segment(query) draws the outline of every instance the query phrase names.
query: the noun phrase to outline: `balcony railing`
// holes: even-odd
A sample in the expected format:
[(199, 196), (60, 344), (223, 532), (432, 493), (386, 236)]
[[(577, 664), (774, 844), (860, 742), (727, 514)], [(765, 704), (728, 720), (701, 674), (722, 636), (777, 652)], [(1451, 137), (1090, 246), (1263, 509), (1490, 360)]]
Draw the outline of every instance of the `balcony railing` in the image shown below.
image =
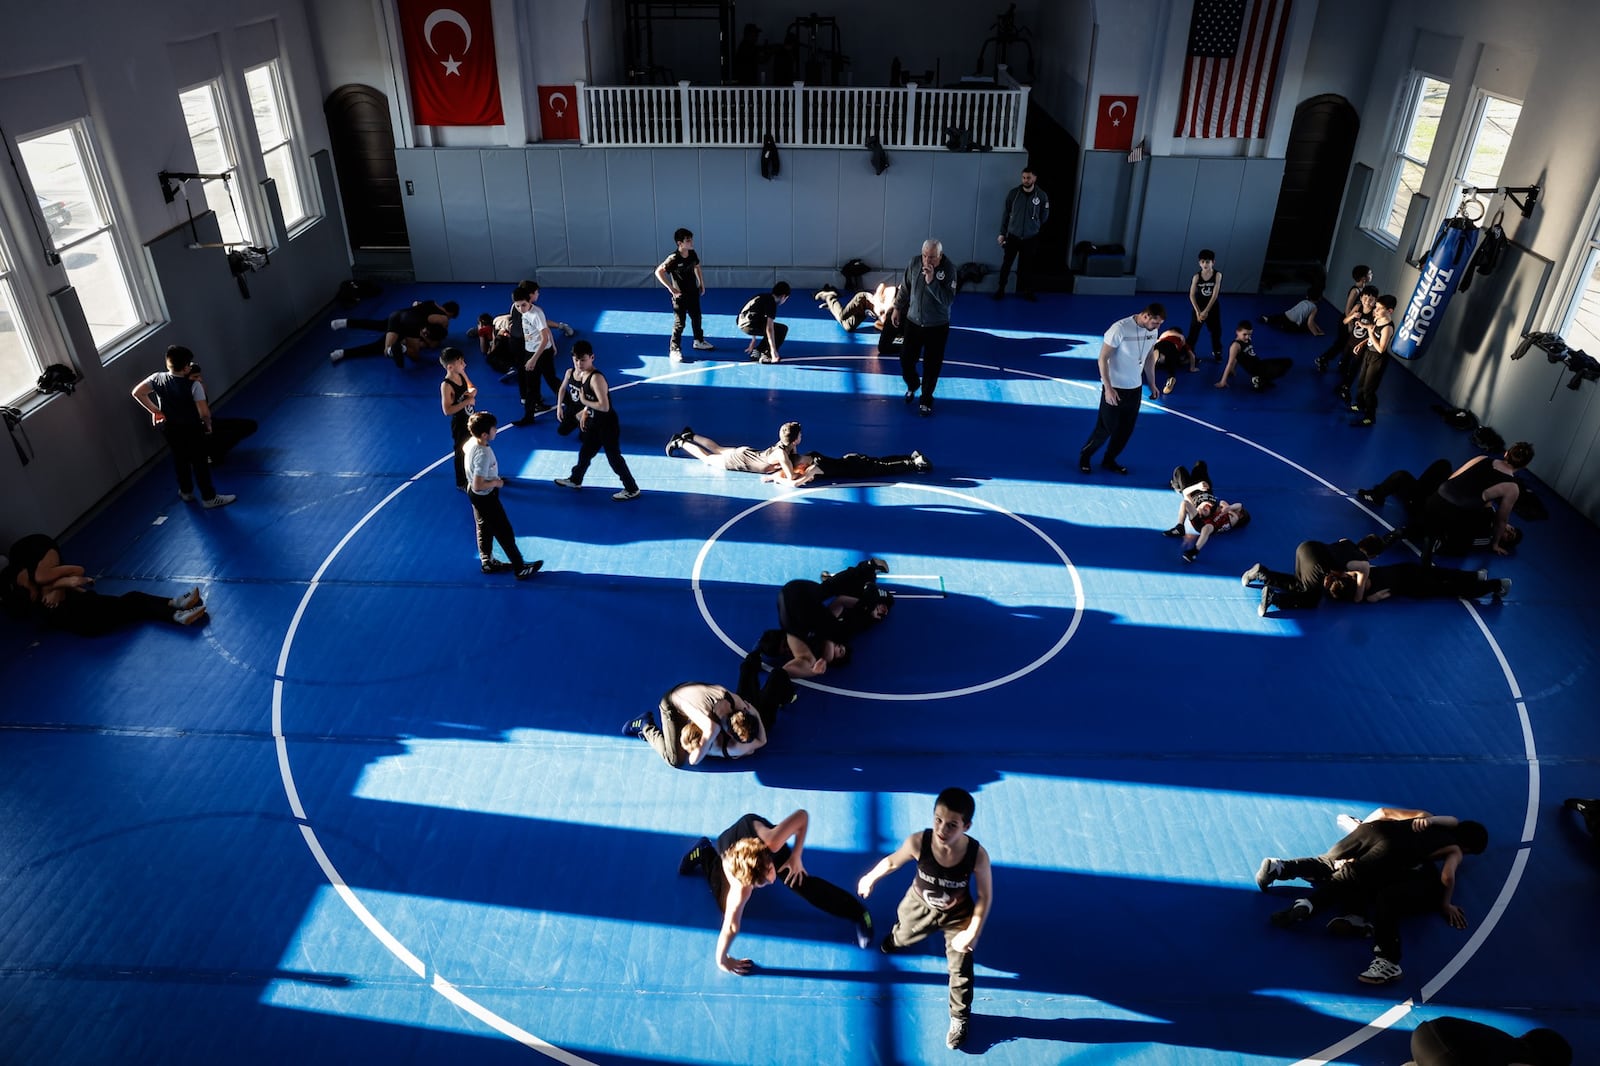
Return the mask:
[(577, 82), (580, 140), (586, 146), (623, 147), (759, 147), (769, 133), (781, 147), (863, 147), (868, 137), (876, 135), (886, 149), (943, 149), (948, 128), (968, 130), (974, 143), (998, 150), (1022, 150), (1029, 88), (1013, 82), (1002, 68), (1001, 85), (954, 89), (862, 87), (809, 87), (799, 82), (790, 87), (694, 86), (684, 81), (675, 86), (593, 86)]

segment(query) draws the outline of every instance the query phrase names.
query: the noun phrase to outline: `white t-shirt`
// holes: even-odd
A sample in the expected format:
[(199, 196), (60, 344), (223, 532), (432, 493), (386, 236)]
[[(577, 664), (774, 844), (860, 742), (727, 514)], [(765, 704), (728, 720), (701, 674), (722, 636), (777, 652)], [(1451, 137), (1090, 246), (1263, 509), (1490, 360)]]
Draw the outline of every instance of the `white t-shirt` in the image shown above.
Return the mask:
[(472, 488), (475, 483), (475, 478), (481, 478), (486, 481), (493, 481), (499, 478), (497, 459), (492, 448), (480, 443), (475, 436), (464, 443), (463, 447), (464, 465), (470, 491), (480, 495), (486, 495), (494, 489), (486, 489), (480, 492)]
[(1104, 335), (1104, 343), (1113, 349), (1109, 362), (1108, 375), (1112, 387), (1118, 389), (1139, 388), (1145, 359), (1151, 351), (1157, 338), (1157, 330), (1144, 328), (1137, 321), (1137, 316), (1130, 316), (1113, 324)]
[(537, 354), (542, 351), (543, 335), (548, 328), (546, 315), (538, 305), (532, 304), (522, 315), (523, 338), (526, 352)]
[(1318, 305), (1309, 299), (1304, 299), (1285, 312), (1285, 317), (1298, 326), (1304, 326), (1306, 321)]

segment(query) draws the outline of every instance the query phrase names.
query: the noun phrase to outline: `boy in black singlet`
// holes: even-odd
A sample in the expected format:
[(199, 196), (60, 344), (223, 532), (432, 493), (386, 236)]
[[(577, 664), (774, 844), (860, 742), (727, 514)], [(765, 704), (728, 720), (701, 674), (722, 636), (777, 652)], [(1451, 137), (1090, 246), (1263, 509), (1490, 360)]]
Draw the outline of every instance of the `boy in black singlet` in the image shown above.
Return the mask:
[(858, 882), (858, 893), (866, 899), (878, 880), (903, 864), (914, 862), (917, 870), (912, 884), (898, 907), (896, 923), (879, 947), (888, 954), (921, 941), (936, 929), (944, 930), (949, 974), (950, 1023), (947, 1033), (947, 1047), (960, 1048), (966, 1039), (973, 996), (973, 952), (988, 916), (992, 887), (990, 856), (979, 842), (967, 835), (976, 806), (973, 796), (961, 788), (947, 788), (936, 799), (932, 828), (910, 835), (897, 850), (884, 858)]

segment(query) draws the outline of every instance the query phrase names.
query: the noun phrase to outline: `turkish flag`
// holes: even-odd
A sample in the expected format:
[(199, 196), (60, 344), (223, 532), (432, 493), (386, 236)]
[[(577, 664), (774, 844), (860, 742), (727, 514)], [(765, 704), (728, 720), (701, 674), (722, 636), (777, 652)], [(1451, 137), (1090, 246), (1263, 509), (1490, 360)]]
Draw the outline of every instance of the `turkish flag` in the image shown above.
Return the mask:
[(1094, 144), (1096, 150), (1129, 151), (1133, 144), (1133, 130), (1138, 104), (1138, 96), (1121, 96), (1101, 95), (1099, 99)]
[(399, 0), (400, 27), (409, 75), (415, 121), (418, 125), (501, 125), (504, 121), (499, 91), (490, 0)]
[(542, 138), (547, 141), (567, 140), (576, 141), (580, 139), (580, 132), (577, 109), (577, 93), (574, 85), (539, 85), (537, 89), (540, 111)]

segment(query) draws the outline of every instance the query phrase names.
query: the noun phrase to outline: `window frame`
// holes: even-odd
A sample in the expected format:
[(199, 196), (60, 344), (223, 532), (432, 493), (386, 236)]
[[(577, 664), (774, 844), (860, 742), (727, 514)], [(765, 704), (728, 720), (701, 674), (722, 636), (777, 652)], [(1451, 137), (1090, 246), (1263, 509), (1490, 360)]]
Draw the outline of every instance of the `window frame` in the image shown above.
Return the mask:
[(9, 304), (13, 333), (20, 343), (22, 357), (31, 363), (31, 369), (25, 370), (21, 391), (8, 395), (0, 390), (0, 405), (19, 406), (34, 393), (34, 383), (46, 365), (26, 307), (24, 288), (21, 284), (15, 258), (12, 254), (5, 233), (0, 232), (0, 307)]
[[(1433, 233), (1447, 219), (1454, 216), (1460, 208), (1464, 197), (1462, 190), (1474, 186), (1465, 178), (1465, 173), (1480, 142), (1490, 100), (1517, 105), (1519, 121), (1524, 102), (1507, 95), (1475, 87), (1472, 107), (1463, 124), (1449, 178), (1429, 221), (1432, 225), (1423, 232)], [(1503, 170), (1496, 177), (1493, 187), (1498, 187), (1504, 177)], [(1488, 225), (1490, 220), (1485, 220), (1482, 225)]]
[[(59, 133), (72, 135), (87, 194), (93, 199), (103, 221), (99, 228), (76, 235), (64, 243), (56, 235), (48, 238), (57, 261), (65, 260), (66, 254), (101, 235), (108, 236), (135, 320), (122, 330), (95, 344), (101, 365), (108, 365), (135, 345), (141, 337), (164, 321), (155, 311), (159, 307), (151, 265), (142, 247), (130, 244), (127, 226), (120, 214), (107, 179), (107, 170), (91, 116), (84, 115), (19, 134), (14, 141), (21, 156), (23, 144)], [(37, 192), (36, 179), (24, 158), (21, 162), (30, 196)], [(69, 280), (78, 291), (80, 303), (91, 299), (63, 262)]]
[[(291, 239), (321, 218), (320, 202), (315, 196), (309, 173), (299, 150), (302, 140), (296, 116), (290, 104), (281, 58), (275, 56), (244, 68), (241, 79), (245, 85), (244, 106), (251, 119), (254, 132), (258, 163), (264, 178), (276, 178), (268, 161), (269, 153), (287, 148), (286, 156), (297, 187), (293, 191), (300, 204), (301, 215), (291, 222), (285, 210), (284, 224), (287, 238)], [(264, 70), (269, 74), (273, 101), (284, 139), (268, 147), (263, 141), (260, 121), (256, 116), (250, 84), (251, 75)], [(280, 211), (284, 207), (285, 190), (278, 188)]]
[(1418, 159), (1407, 153), (1430, 82), (1445, 86), (1445, 100), (1440, 109), (1441, 118), (1448, 109), (1449, 97), (1454, 88), (1448, 80), (1414, 69), (1409, 72), (1398, 96), (1386, 140), (1382, 180), (1375, 184), (1369, 197), (1363, 227), (1371, 236), (1393, 248), (1397, 248), (1406, 228), (1406, 218), (1401, 216), (1397, 231), (1389, 230), (1389, 222), (1395, 212), (1395, 202), (1407, 162), (1421, 169), (1417, 192), (1426, 182), (1431, 160), (1439, 143), (1437, 130), (1428, 148), (1428, 159)]
[[(258, 244), (256, 235), (264, 229), (249, 197), (242, 192), (244, 182), (248, 180), (238, 149), (238, 139), (232, 124), (228, 96), (222, 79), (219, 75), (177, 90), (181, 110), (184, 106), (183, 97), (198, 90), (208, 90), (213, 113), (216, 119), (218, 140), (229, 164), (224, 172), (231, 176), (227, 181), (213, 179), (200, 181), (207, 207), (218, 215), (220, 228), (221, 212), (211, 198), (214, 187), (221, 185), (221, 195), (229, 201), (239, 232), (239, 241), (229, 241), (227, 233), (222, 233), (222, 241), (230, 246)], [(185, 111), (185, 127), (194, 148), (195, 134), (188, 130), (187, 112)], [(196, 148), (196, 169), (204, 170)]]

